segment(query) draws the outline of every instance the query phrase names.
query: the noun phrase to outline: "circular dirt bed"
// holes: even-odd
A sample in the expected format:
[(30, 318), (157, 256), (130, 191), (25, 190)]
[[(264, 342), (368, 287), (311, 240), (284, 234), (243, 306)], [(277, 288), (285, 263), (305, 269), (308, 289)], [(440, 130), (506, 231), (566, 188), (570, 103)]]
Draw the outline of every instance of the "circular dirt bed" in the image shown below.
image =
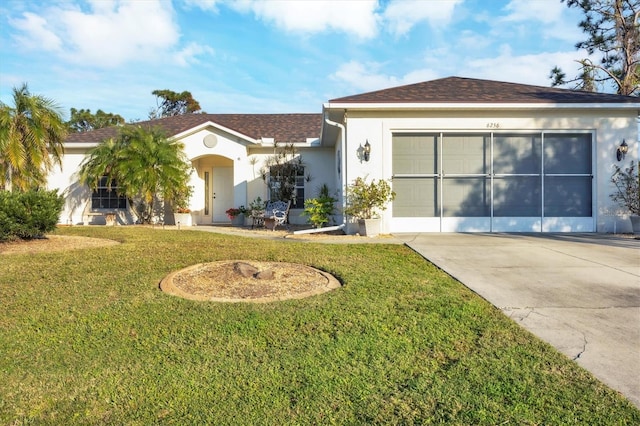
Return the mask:
[(194, 265), (170, 274), (161, 281), (160, 288), (166, 293), (193, 300), (225, 302), (267, 302), (308, 297), (326, 292), (340, 287), (338, 280), (330, 274), (305, 265), (279, 262), (237, 261), (221, 261)]

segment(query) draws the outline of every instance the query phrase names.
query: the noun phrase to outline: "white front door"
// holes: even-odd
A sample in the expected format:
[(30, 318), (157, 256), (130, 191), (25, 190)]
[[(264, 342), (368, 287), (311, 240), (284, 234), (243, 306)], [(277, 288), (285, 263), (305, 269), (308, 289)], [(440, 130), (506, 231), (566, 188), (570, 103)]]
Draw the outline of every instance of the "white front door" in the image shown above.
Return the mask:
[(233, 202), (233, 167), (221, 167), (217, 166), (212, 168), (212, 223), (218, 223), (229, 222), (229, 219), (225, 213), (227, 209), (234, 207)]

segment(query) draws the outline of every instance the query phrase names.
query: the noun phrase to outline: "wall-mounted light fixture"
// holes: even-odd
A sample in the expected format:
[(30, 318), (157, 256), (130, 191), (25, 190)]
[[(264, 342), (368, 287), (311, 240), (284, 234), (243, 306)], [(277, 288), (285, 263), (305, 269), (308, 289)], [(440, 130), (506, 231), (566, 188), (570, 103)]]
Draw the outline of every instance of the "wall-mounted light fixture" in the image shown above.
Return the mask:
[(367, 139), (363, 149), (363, 154), (364, 160), (368, 162), (370, 158), (371, 148), (371, 146)]
[(628, 151), (628, 145), (624, 139), (623, 140), (619, 147), (617, 148), (616, 153), (616, 157), (618, 161), (620, 161), (624, 159)]

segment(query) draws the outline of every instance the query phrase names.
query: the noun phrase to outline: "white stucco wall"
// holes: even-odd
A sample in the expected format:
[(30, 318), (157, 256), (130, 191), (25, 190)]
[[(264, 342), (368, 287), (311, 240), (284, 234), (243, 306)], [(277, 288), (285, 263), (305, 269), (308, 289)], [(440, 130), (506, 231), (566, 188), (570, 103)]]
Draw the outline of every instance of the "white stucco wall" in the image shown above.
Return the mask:
[[(346, 126), (346, 146), (343, 151), (340, 142), (322, 146), (316, 143), (301, 144), (296, 146), (305, 166), (305, 174), (311, 178), (305, 180), (305, 198), (315, 197), (320, 186), (325, 182), (340, 201), (336, 205), (342, 205), (342, 180), (345, 175), (348, 183), (358, 176), (365, 176), (369, 179), (392, 179), (392, 133), (405, 131), (426, 132), (469, 131), (475, 132), (506, 131), (544, 131), (555, 130), (589, 132), (593, 134), (595, 145), (593, 160), (594, 184), (593, 188), (594, 226), (597, 232), (627, 232), (631, 230), (627, 213), (611, 202), (609, 195), (613, 190), (609, 181), (614, 163), (625, 168), (639, 157), (637, 111), (632, 109), (566, 109), (542, 109), (494, 110), (427, 110), (381, 111), (348, 110)], [(203, 220), (204, 196), (203, 172), (217, 166), (232, 168), (232, 197), (228, 207), (248, 206), (251, 201), (259, 196), (265, 201), (268, 197), (267, 187), (260, 174), (260, 170), (267, 158), (274, 153), (274, 147), (210, 125), (205, 125), (178, 137), (185, 146), (185, 153), (194, 166), (191, 183), (195, 190), (191, 205), (196, 222)], [(55, 168), (48, 178), (48, 187), (65, 194), (66, 198), (59, 224), (81, 224), (85, 222), (91, 192), (77, 182), (75, 177), (89, 144), (80, 148), (77, 144), (65, 151), (62, 170)], [(625, 161), (617, 162), (614, 153), (624, 138), (630, 146)], [(296, 224), (307, 223), (301, 208), (290, 211), (290, 222)], [(358, 150), (368, 140), (372, 148), (370, 162), (363, 161)], [(383, 213), (383, 233), (391, 232), (391, 208)], [(134, 217), (125, 211), (119, 219), (120, 223), (133, 223)], [(214, 134), (217, 142), (212, 146), (206, 146), (203, 139)], [(338, 172), (338, 159), (344, 160), (345, 166)], [(338, 210), (334, 220), (340, 225), (342, 218)], [(357, 227), (349, 225), (348, 232), (357, 232)]]
[[(215, 167), (224, 167), (232, 169), (232, 181), (228, 183), (231, 190), (229, 205), (225, 208), (247, 206), (258, 196), (266, 201), (268, 197), (267, 187), (259, 172), (266, 159), (274, 153), (274, 146), (250, 140), (242, 136), (227, 132), (211, 125), (207, 125), (185, 134), (178, 136), (177, 140), (184, 144), (185, 154), (194, 166), (190, 181), (195, 191), (190, 202), (194, 223), (211, 224), (212, 216), (204, 217), (204, 171), (212, 172)], [(76, 175), (88, 149), (96, 144), (82, 144), (66, 149), (61, 170), (57, 168), (52, 171), (48, 178), (48, 189), (58, 189), (65, 197), (65, 203), (59, 219), (59, 224), (103, 223), (104, 218), (99, 216), (89, 216), (91, 192), (87, 187), (78, 183)], [(334, 153), (332, 148), (321, 147), (316, 143), (300, 144), (297, 148), (305, 166), (305, 198), (316, 197), (318, 187), (325, 182), (333, 193), (340, 187), (336, 183)], [(290, 211), (290, 222), (296, 224), (306, 224), (306, 218), (300, 215), (303, 206)], [(122, 212), (117, 220), (122, 224), (135, 222), (135, 217), (129, 212)], [(213, 134), (216, 139), (216, 144), (205, 145), (204, 138)], [(167, 211), (164, 219), (167, 224), (174, 223), (171, 212)]]
[[(469, 131), (478, 132), (501, 131), (528, 131), (569, 130), (592, 132), (595, 140), (594, 165), (594, 184), (593, 201), (595, 205), (595, 228), (597, 232), (620, 232), (629, 232), (631, 228), (627, 215), (611, 202), (609, 195), (613, 190), (609, 180), (615, 163), (624, 168), (634, 161), (638, 161), (638, 138), (637, 111), (629, 109), (562, 109), (523, 110), (411, 111), (369, 111), (347, 110), (347, 128), (346, 157), (349, 182), (356, 176), (366, 176), (370, 179), (392, 179), (392, 136), (394, 132), (409, 131), (423, 132)], [(629, 151), (624, 162), (618, 163), (615, 157), (616, 150), (624, 138), (630, 146)], [(371, 158), (367, 163), (359, 158), (358, 149), (368, 141), (371, 145)], [(383, 232), (391, 232), (391, 208), (383, 213)], [(356, 232), (355, 226), (349, 226), (349, 232)], [(619, 213), (617, 217), (610, 214), (615, 211)]]
[(66, 149), (62, 161), (62, 169), (56, 167), (51, 171), (47, 181), (48, 183), (48, 189), (57, 189), (59, 194), (65, 195), (65, 202), (59, 220), (60, 224), (70, 225), (83, 224), (83, 213), (87, 207), (87, 203), (90, 202), (90, 192), (87, 186), (79, 185), (75, 176), (81, 163), (85, 156), (86, 149)]
[[(204, 173), (215, 167), (232, 167), (233, 171), (232, 192), (232, 200), (226, 208), (243, 206), (248, 207), (251, 202), (259, 196), (262, 200), (268, 200), (268, 188), (262, 177), (260, 172), (268, 157), (273, 155), (276, 148), (270, 143), (263, 144), (259, 141), (254, 141), (213, 126), (205, 126), (188, 134), (180, 136), (178, 140), (184, 144), (186, 155), (195, 167), (190, 184), (195, 188), (190, 204), (194, 221), (199, 224), (208, 224), (212, 222), (212, 218), (204, 215), (205, 194)], [(305, 198), (315, 197), (319, 186), (326, 183), (333, 194), (339, 187), (335, 175), (335, 161), (333, 148), (320, 147), (317, 143), (303, 143), (295, 145), (305, 167)], [(291, 209), (289, 219), (292, 224), (306, 224), (306, 217), (301, 215), (304, 206), (297, 206)], [(203, 141), (211, 135), (215, 136), (215, 145), (207, 146)], [(213, 139), (208, 138), (209, 145)]]

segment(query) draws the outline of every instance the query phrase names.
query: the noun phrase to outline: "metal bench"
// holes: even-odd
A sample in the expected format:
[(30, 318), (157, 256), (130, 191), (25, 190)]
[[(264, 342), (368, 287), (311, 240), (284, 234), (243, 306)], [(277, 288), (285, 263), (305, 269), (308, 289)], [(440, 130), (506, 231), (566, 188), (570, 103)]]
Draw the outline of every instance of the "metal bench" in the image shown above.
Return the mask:
[(291, 201), (286, 202), (284, 201), (269, 201), (266, 206), (262, 218), (263, 216), (264, 226), (274, 231), (277, 226), (285, 225), (287, 220), (290, 207)]

